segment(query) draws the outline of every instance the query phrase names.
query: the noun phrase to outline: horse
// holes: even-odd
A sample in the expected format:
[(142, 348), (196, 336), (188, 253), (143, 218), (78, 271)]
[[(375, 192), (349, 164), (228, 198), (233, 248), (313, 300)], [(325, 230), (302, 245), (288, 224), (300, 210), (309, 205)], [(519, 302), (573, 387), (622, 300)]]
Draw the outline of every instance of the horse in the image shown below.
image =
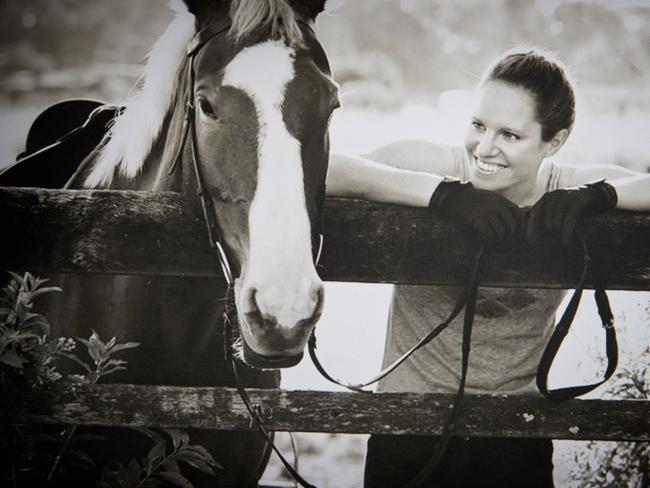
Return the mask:
[[(68, 183), (67, 188), (177, 191), (198, 203), (197, 186), (205, 198), (206, 213), (216, 217), (209, 227), (217, 229), (232, 279), (240, 337), (234, 345), (239, 355), (238, 376), (245, 387), (278, 388), (279, 369), (299, 362), (309, 336), (321, 314), (324, 288), (315, 268), (329, 151), (328, 127), (331, 114), (338, 106), (338, 88), (331, 76), (327, 58), (313, 31), (314, 20), (324, 7), (325, 0), (171, 0), (175, 16), (148, 56), (141, 90), (119, 111), (103, 141), (83, 160)], [(224, 337), (219, 333), (229, 284), (220, 279), (187, 277), (70, 275), (52, 281), (64, 288), (64, 298), (51, 298), (47, 313), (56, 333), (69, 337), (88, 336), (91, 327), (102, 337), (142, 343), (136, 350), (123, 351), (129, 369), (114, 374), (112, 382), (198, 386), (236, 386), (232, 369), (222, 354)], [(204, 445), (224, 469), (215, 480), (191, 469), (186, 475), (195, 486), (256, 486), (268, 459), (269, 446), (258, 432), (189, 431), (192, 443)], [(128, 460), (130, 443), (109, 442), (110, 457)]]

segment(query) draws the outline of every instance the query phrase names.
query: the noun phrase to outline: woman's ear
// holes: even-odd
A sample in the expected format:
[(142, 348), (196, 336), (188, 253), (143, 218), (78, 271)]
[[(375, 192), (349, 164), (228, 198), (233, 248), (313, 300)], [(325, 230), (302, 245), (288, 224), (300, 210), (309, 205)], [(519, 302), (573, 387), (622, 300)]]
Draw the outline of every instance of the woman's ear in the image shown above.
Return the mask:
[(551, 140), (545, 142), (546, 147), (545, 150), (545, 157), (551, 156), (558, 152), (561, 147), (563, 146), (569, 135), (569, 129), (562, 129), (556, 133)]

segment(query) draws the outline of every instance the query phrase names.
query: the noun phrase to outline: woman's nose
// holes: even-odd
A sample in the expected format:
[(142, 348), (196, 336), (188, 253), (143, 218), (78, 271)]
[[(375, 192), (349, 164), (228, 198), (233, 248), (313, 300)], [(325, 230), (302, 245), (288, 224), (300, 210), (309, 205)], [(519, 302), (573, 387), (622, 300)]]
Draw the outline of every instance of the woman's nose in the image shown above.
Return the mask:
[(480, 136), (476, 150), (478, 156), (486, 157), (494, 155), (497, 149), (495, 144), (494, 135), (488, 131), (484, 133)]

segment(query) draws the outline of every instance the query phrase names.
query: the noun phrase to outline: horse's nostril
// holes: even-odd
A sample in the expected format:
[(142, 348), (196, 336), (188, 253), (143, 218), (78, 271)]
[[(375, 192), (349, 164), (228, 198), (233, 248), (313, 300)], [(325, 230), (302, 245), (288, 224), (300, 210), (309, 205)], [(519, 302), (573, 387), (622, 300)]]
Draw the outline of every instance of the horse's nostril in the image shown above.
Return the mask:
[(243, 303), (245, 312), (244, 313), (247, 322), (251, 325), (260, 328), (271, 328), (277, 326), (278, 323), (276, 318), (271, 314), (263, 312), (263, 310), (260, 306), (257, 300), (257, 288), (251, 287), (245, 291)]

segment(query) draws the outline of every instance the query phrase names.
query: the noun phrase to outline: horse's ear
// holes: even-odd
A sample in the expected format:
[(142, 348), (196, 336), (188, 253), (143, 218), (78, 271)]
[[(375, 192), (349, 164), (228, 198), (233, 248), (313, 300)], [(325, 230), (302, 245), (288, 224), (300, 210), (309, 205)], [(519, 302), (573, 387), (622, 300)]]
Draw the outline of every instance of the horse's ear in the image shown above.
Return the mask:
[(292, 6), (296, 12), (300, 14), (302, 17), (313, 21), (324, 9), (324, 7), (328, 0), (292, 0), (291, 2)]

